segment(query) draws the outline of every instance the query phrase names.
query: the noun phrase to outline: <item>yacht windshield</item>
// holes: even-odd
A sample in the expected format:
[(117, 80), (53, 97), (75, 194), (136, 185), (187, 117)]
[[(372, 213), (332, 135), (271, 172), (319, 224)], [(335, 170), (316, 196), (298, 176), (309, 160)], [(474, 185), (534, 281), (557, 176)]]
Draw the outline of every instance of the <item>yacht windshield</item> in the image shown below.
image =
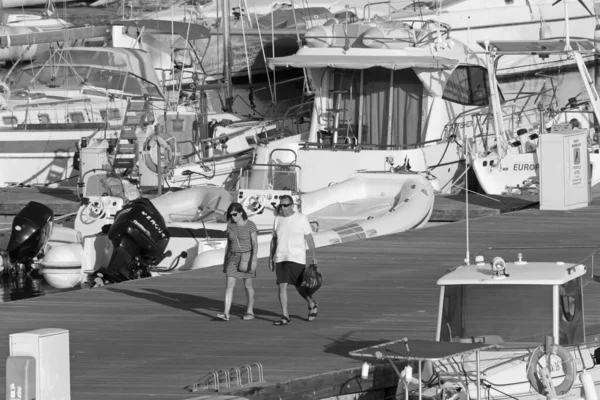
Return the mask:
[(459, 285), (446, 287), (445, 292), (443, 314), (444, 321), (441, 327), (441, 341), (458, 341), (465, 338), (482, 337), (489, 335), (499, 335), (505, 342), (514, 341), (541, 341), (547, 335), (552, 335), (552, 286), (512, 285)]
[(154, 98), (161, 98), (159, 89), (153, 84), (127, 72), (91, 67), (80, 67), (60, 66), (52, 67), (47, 65), (42, 68), (29, 68), (24, 70), (15, 81), (10, 82), (11, 89), (15, 90), (24, 89), (32, 91), (46, 91), (50, 89), (69, 90), (79, 90), (82, 85), (90, 86), (107, 91), (118, 91), (128, 95), (139, 96), (148, 95)]
[(23, 70), (19, 76), (14, 81), (10, 81), (11, 88), (13, 89), (45, 90), (55, 88), (59, 88), (63, 90), (78, 90), (81, 84), (88, 75), (90, 67), (81, 67), (71, 68), (64, 66), (58, 66), (53, 68), (35, 68), (31, 67)]
[(409, 5), (403, 8), (405, 10), (411, 10), (416, 11), (422, 9), (420, 8), (424, 8), (431, 9), (434, 5), (434, 1), (414, 1)]
[(84, 197), (91, 197), (108, 196), (125, 198), (125, 190), (121, 179), (118, 177), (108, 173), (101, 173), (90, 176), (85, 185), (85, 190)]
[(274, 190), (297, 191), (297, 177), (299, 170), (299, 166), (295, 165), (253, 165), (243, 170), (239, 183), (239, 189), (260, 190)]
[[(489, 83), (487, 70), (481, 67), (473, 66), (458, 66), (453, 72), (448, 81), (445, 87), (442, 98), (445, 100), (464, 105), (479, 106), (487, 106), (489, 103)], [(503, 97), (499, 101), (504, 102)]]
[[(553, 286), (547, 285), (454, 285), (445, 287), (443, 309), (440, 324), (440, 341), (484, 340), (492, 335), (496, 341), (511, 342), (542, 342), (546, 336), (553, 334)], [(583, 311), (581, 277), (559, 287), (560, 299), (559, 312), (560, 344), (571, 344), (583, 341)]]

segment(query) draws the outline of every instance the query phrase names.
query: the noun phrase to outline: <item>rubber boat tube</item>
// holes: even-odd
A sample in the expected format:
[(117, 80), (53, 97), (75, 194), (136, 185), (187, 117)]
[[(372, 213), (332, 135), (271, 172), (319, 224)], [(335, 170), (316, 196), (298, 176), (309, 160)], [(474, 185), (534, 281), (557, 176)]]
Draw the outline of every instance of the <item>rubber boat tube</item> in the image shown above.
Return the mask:
[[(308, 216), (313, 228), (313, 237), (317, 248), (339, 243), (343, 243), (385, 235), (422, 227), (429, 219), (433, 210), (434, 200), (433, 188), (424, 176), (416, 174), (371, 173), (358, 173), (340, 183), (309, 193), (302, 195), (302, 210)], [(201, 252), (193, 262), (192, 269), (198, 269), (222, 264), (224, 257), (224, 249)], [(259, 236), (259, 258), (268, 256), (271, 235)]]

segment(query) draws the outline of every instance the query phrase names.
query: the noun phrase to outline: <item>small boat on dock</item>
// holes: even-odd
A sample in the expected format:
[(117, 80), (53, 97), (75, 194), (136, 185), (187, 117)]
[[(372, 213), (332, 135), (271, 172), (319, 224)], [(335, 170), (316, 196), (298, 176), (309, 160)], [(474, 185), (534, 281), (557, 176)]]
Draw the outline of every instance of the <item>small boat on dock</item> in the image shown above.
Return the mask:
[[(307, 216), (312, 227), (315, 246), (320, 247), (396, 233), (421, 227), (428, 221), (433, 209), (435, 198), (433, 189), (425, 176), (414, 173), (364, 172), (355, 174), (342, 182), (312, 192), (302, 193), (298, 192), (300, 173), (300, 168), (296, 165), (266, 164), (262, 165), (255, 164), (245, 168), (242, 172), (237, 192), (231, 198), (242, 204), (250, 219), (255, 222), (259, 231), (259, 257), (267, 257), (269, 253), (269, 245), (275, 215), (280, 196), (288, 194), (294, 198), (295, 208)], [(224, 256), (224, 245), (220, 248), (201, 252), (183, 268), (196, 269), (222, 264)], [(200, 226), (196, 222), (196, 231), (200, 231)], [(216, 226), (204, 223), (207, 228)], [(225, 228), (222, 224), (220, 229), (224, 232)]]
[(600, 368), (597, 363), (600, 352), (597, 330), (585, 327), (584, 320), (583, 290), (589, 279), (590, 272), (584, 264), (564, 262), (534, 262), (527, 260), (520, 253), (514, 262), (506, 262), (500, 256), (487, 260), (478, 255), (474, 264), (468, 262), (452, 269), (437, 281), (440, 291), (435, 341), (407, 338), (352, 351), (349, 355), (368, 360), (403, 364), (404, 371), (397, 370), (399, 382), (396, 395), (422, 399), (497, 399), (573, 398), (596, 399), (600, 384)]

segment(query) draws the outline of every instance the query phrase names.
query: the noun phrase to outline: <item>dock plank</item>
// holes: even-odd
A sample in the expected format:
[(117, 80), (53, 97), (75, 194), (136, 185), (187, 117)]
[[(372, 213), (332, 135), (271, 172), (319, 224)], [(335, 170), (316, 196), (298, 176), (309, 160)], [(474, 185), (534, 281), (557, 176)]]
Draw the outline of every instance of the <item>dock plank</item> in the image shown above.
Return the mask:
[[(71, 291), (43, 297), (1, 304), (0, 356), (8, 357), (8, 334), (47, 327), (65, 328), (70, 331), (72, 397), (85, 400), (106, 397), (123, 400), (152, 398), (183, 399), (196, 397), (182, 389), (210, 370), (261, 362), (265, 369), (265, 379), (271, 384), (327, 372), (359, 367), (361, 362), (348, 357), (349, 351), (372, 344), (404, 337), (434, 339), (438, 292), (435, 282), (448, 268), (460, 264), (466, 253), (466, 225), (464, 221), (384, 237), (319, 249), (318, 256), (324, 276), (324, 286), (316, 296), (320, 303), (318, 320), (306, 323), (307, 308), (304, 302), (290, 289), (290, 307), (293, 323), (286, 327), (276, 327), (271, 324), (280, 315), (273, 275), (261, 259), (255, 286), (257, 320), (241, 321), (245, 299), (241, 282), (235, 290), (233, 313), (237, 315), (228, 322), (216, 321), (213, 316), (222, 309), (224, 278), (219, 268), (211, 268), (88, 290)], [(526, 260), (582, 261), (597, 244), (597, 221), (600, 216), (600, 199), (595, 199), (589, 208), (571, 211), (543, 211), (532, 209), (469, 221), (470, 253), (472, 258), (487, 247), (528, 246), (538, 249), (499, 250), (485, 256), (499, 255), (515, 260), (517, 251), (524, 253)], [(585, 290), (587, 323), (600, 323), (600, 286), (593, 282)], [(5, 364), (0, 362), (0, 388), (5, 383)]]
[(0, 215), (16, 215), (29, 201), (36, 201), (47, 205), (54, 211), (55, 215), (62, 215), (77, 212), (79, 204), (76, 188), (56, 188), (34, 187), (7, 187), (5, 188), (0, 188)]

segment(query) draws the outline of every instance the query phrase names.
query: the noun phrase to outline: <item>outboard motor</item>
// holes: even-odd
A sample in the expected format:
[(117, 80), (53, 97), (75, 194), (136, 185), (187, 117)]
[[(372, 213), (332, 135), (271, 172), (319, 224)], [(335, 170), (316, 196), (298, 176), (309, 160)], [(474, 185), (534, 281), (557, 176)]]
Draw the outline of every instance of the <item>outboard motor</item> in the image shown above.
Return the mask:
[(112, 244), (114, 249), (107, 267), (100, 270), (105, 282), (116, 283), (137, 278), (150, 276), (148, 269), (149, 265), (157, 264), (168, 254), (164, 253), (170, 239), (165, 222), (162, 216), (152, 203), (147, 198), (139, 198), (129, 203), (118, 212), (113, 223), (108, 230), (107, 235)]
[(7, 250), (9, 259), (12, 264), (30, 264), (37, 255), (41, 252), (48, 241), (52, 231), (52, 225), (54, 218), (53, 211), (45, 205), (37, 202), (31, 201), (15, 216), (12, 225), (11, 235), (8, 243)]

